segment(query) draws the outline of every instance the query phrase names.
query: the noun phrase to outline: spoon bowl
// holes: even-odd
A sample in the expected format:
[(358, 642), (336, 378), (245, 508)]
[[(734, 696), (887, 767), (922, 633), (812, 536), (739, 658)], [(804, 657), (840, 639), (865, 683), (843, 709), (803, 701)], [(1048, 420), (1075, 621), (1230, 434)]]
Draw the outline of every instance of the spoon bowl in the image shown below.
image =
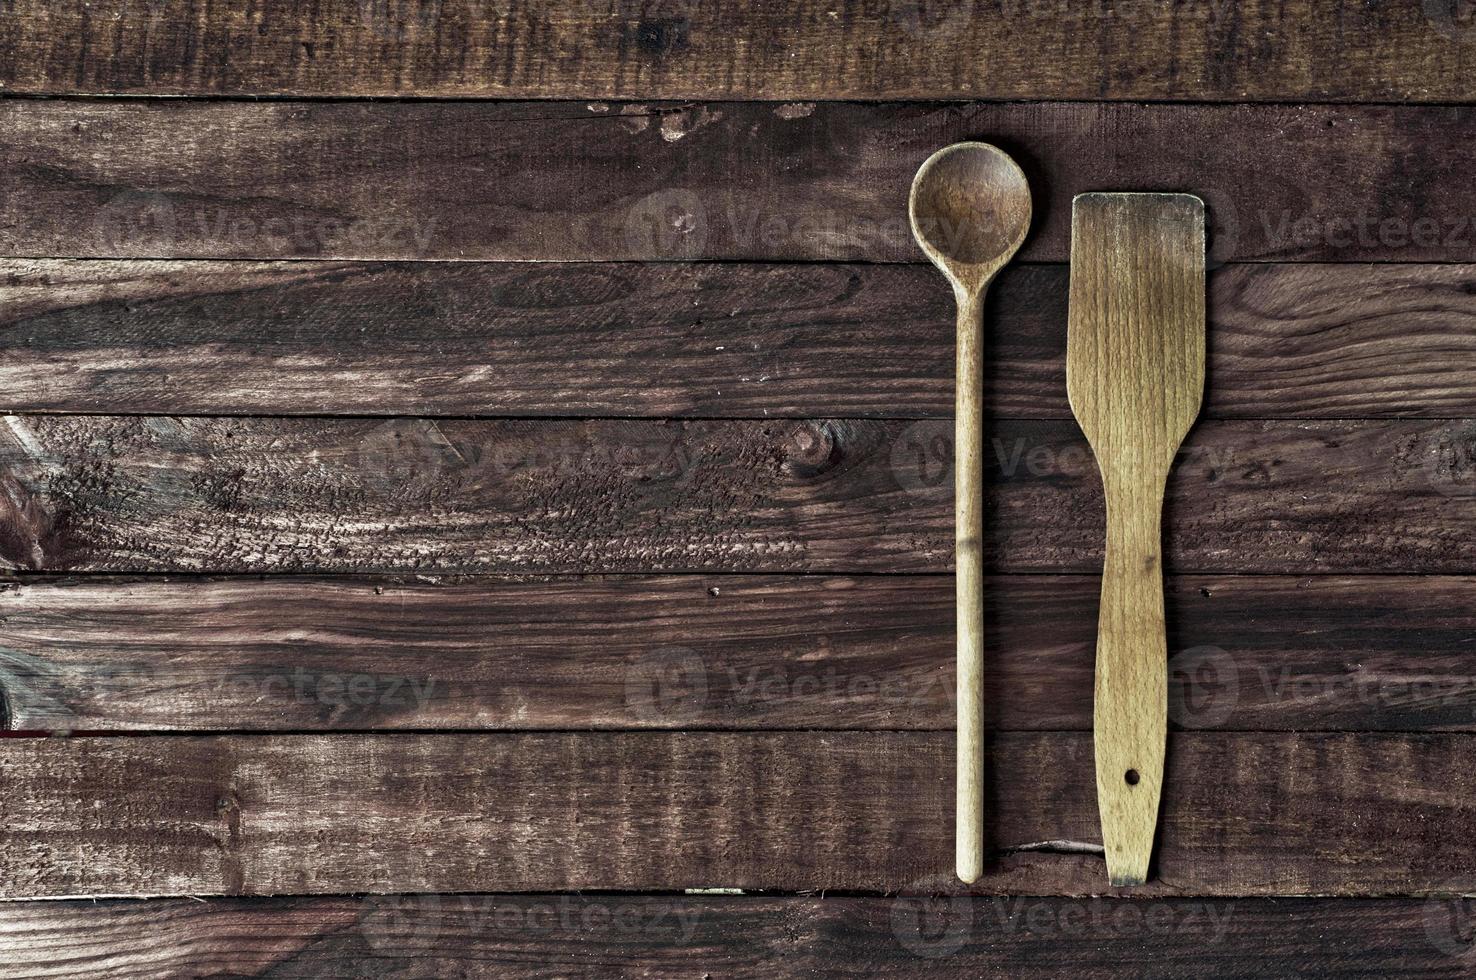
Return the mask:
[(982, 524), (983, 470), (982, 423), (982, 330), (984, 299), (990, 281), (1022, 244), (1031, 222), (1031, 195), (1023, 172), (1007, 154), (988, 143), (968, 142), (949, 146), (932, 155), (916, 172), (909, 199), (909, 217), (917, 243), (953, 286), (957, 305), (957, 350), (954, 457), (956, 539), (955, 544), (957, 640), (956, 871), (963, 882), (974, 882), (983, 871), (982, 585), (983, 581)]
[(947, 147), (930, 156), (916, 173), (909, 200), (909, 214), (914, 236), (931, 261), (951, 279), (980, 289), (1018, 250), (1028, 231), (1032, 214), (1030, 189), (1023, 173), (1013, 159), (993, 145), (979, 142), (964, 142)]

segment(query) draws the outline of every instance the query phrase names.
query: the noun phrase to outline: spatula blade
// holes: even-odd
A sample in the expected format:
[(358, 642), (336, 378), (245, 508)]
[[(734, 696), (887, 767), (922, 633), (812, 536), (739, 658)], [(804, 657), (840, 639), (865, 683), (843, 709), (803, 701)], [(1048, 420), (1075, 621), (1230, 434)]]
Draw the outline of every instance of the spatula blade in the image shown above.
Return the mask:
[(1199, 412), (1204, 389), (1205, 307), (1204, 204), (1193, 195), (1162, 193), (1089, 193), (1076, 196), (1073, 208), (1067, 372), (1068, 394), (1072, 409), (1096, 452), (1110, 451), (1129, 438), (1133, 447), (1148, 439), (1174, 453)]

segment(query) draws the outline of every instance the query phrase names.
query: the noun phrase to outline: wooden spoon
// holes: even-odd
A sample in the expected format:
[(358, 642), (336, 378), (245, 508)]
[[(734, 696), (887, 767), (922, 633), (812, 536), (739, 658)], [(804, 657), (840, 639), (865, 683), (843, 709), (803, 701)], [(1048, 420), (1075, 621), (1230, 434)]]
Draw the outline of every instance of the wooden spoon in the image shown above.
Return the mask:
[(1072, 409), (1095, 454), (1105, 491), (1107, 528), (1097, 645), (1094, 726), (1098, 803), (1109, 878), (1113, 885), (1137, 885), (1146, 882), (1158, 815), (1166, 742), (1167, 660), (1162, 579), (1161, 512), (1166, 481), (1178, 449), (1201, 408), (1205, 364), (1205, 267), (1203, 202), (1188, 194), (1090, 194), (1076, 196), (1073, 211), (1066, 383)]
[(956, 870), (961, 881), (974, 882), (983, 869), (982, 803), (984, 762), (982, 704), (982, 323), (985, 293), (992, 279), (1018, 250), (1029, 228), (1032, 210), (1029, 188), (1023, 173), (1009, 156), (989, 143), (963, 142), (941, 149), (922, 164), (913, 181), (909, 201), (910, 222), (917, 243), (953, 286), (957, 305), (957, 351), (954, 453), (955, 483), (957, 646)]

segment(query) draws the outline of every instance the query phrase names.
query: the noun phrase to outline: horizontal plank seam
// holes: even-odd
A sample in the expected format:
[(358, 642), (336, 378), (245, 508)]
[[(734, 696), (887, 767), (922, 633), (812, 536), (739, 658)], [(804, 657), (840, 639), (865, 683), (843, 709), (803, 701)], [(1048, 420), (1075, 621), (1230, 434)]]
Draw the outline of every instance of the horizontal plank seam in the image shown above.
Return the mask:
[[(363, 737), (461, 737), (512, 738), (567, 735), (666, 738), (677, 736), (738, 735), (756, 739), (793, 735), (821, 735), (850, 734), (870, 736), (932, 736), (954, 731), (953, 727), (932, 729), (783, 727), (757, 729), (690, 727), (675, 729), (643, 728), (541, 728), (511, 729), (429, 728), (242, 729), (68, 730), (63, 734), (34, 729), (0, 733), (0, 739), (203, 739), (228, 738), (232, 740), (298, 738), (310, 739)], [(1476, 731), (1454, 731), (1423, 729), (1233, 729), (1170, 729), (1171, 736), (1229, 736), (1244, 735), (1273, 736), (1279, 739), (1295, 739), (1307, 736), (1355, 735), (1380, 738), (1476, 739)], [(1090, 728), (1078, 729), (989, 729), (994, 734), (1033, 737), (1091, 735)]]
[[(764, 98), (697, 97), (679, 98), (626, 95), (614, 99), (606, 95), (539, 97), (531, 95), (490, 96), (305, 94), (301, 93), (221, 94), (112, 92), (105, 90), (34, 90), (8, 87), (0, 96), (0, 102), (55, 102), (146, 103), (161, 102), (249, 104), (274, 103), (349, 104), (499, 104), (584, 105), (594, 100), (612, 106), (644, 106), (649, 116), (709, 105), (766, 106), (803, 102), (825, 105), (963, 107), (978, 105), (1027, 107), (1040, 106), (1153, 106), (1213, 108), (1246, 106), (1257, 107), (1311, 107), (1344, 108), (1351, 106), (1417, 110), (1425, 108), (1471, 108), (1472, 102), (1457, 100), (1431, 101), (1344, 99), (1250, 98), (1196, 99), (1106, 97), (1091, 99), (1073, 98), (961, 97), (955, 96), (908, 98), (827, 97), (813, 95)], [(517, 121), (540, 121), (536, 116)]]
[(362, 900), (415, 896), (509, 898), (576, 897), (682, 898), (706, 902), (717, 900), (756, 904), (765, 900), (802, 899), (816, 900), (877, 899), (935, 894), (986, 902), (1014, 899), (1051, 899), (1067, 902), (1114, 900), (1162, 904), (1215, 902), (1275, 905), (1296, 900), (1332, 903), (1391, 903), (1430, 899), (1476, 898), (1476, 892), (1433, 890), (1374, 892), (1353, 896), (1316, 892), (1288, 892), (1269, 894), (1262, 892), (1206, 893), (1193, 891), (1155, 896), (1127, 892), (1074, 895), (1032, 890), (1014, 890), (1004, 893), (967, 894), (961, 890), (924, 891), (911, 888), (895, 891), (854, 889), (784, 890), (779, 889), (741, 890), (739, 894), (704, 894), (672, 889), (645, 891), (591, 888), (574, 891), (539, 890), (491, 892), (443, 890), (430, 892), (405, 891), (387, 892), (275, 892), (271, 894), (240, 895), (222, 892), (96, 893), (18, 897), (0, 894), (0, 904), (131, 902), (163, 904), (191, 901), (208, 905), (211, 898), (229, 902), (288, 903), (299, 906), (353, 899)]
[[(169, 581), (271, 581), (275, 583), (326, 581), (369, 581), (406, 585), (449, 585), (479, 582), (569, 582), (583, 580), (629, 580), (664, 578), (700, 580), (726, 577), (790, 579), (897, 578), (912, 581), (932, 579), (951, 580), (957, 577), (951, 572), (932, 571), (822, 570), (779, 571), (769, 570), (713, 570), (679, 571), (660, 569), (637, 571), (530, 573), (500, 572), (452, 572), (426, 573), (326, 570), (319, 572), (285, 571), (250, 572), (226, 571), (122, 571), (114, 569), (9, 569), (0, 571), (0, 583), (37, 585), (74, 579), (162, 582)], [(1342, 570), (1278, 572), (1171, 569), (1164, 571), (1165, 579), (1303, 580), (1308, 579), (1404, 579), (1461, 580), (1476, 577), (1476, 565), (1471, 571), (1439, 572), (1391, 569), (1346, 571)], [(986, 579), (1100, 579), (1099, 572), (1035, 570), (986, 571)]]
[[(799, 260), (765, 259), (668, 259), (603, 257), (591, 259), (543, 258), (515, 259), (384, 259), (356, 256), (283, 257), (271, 255), (238, 257), (147, 255), (78, 255), (47, 253), (0, 254), (0, 261), (149, 262), (327, 263), (394, 264), (413, 266), (436, 264), (461, 265), (484, 264), (517, 265), (583, 265), (604, 264), (688, 267), (699, 265), (836, 266), (922, 267), (929, 265), (922, 259), (883, 260), (858, 258)], [(1382, 267), (1469, 266), (1473, 264), (1469, 259), (1441, 259), (1399, 260), (1362, 257), (1345, 260), (1286, 260), (1273, 255), (1261, 258), (1243, 258), (1219, 267), (1292, 265), (1309, 266), (1377, 266)], [(1017, 267), (1064, 267), (1066, 262), (1022, 259), (1011, 264)]]
[[(445, 585), (473, 579), (494, 580), (518, 577), (516, 573), (442, 572), (421, 574), (392, 571), (358, 571), (326, 570), (321, 572), (281, 571), (245, 572), (223, 569), (216, 571), (176, 571), (44, 568), (40, 569), (7, 569), (0, 572), (0, 583), (36, 584), (39, 580), (129, 578), (163, 580), (251, 580), (279, 582), (308, 579), (344, 581), (378, 579), (406, 584)], [(686, 569), (665, 569), (540, 573), (527, 573), (520, 577), (525, 581), (552, 579), (556, 574), (562, 580), (613, 578), (619, 576), (687, 578), (694, 580), (724, 576), (759, 578), (893, 578), (913, 580), (956, 577), (954, 572), (859, 569), (831, 569), (800, 571)], [(1166, 569), (1165, 579), (1186, 578), (1280, 579), (1313, 580), (1402, 578), (1461, 579), (1476, 577), (1476, 562), (1468, 568), (1436, 572), (1398, 569), (1358, 570), (1323, 569), (1294, 571), (1226, 571), (1198, 568)], [(991, 570), (986, 567), (986, 578), (1009, 578), (1076, 577), (1100, 578), (1099, 571)]]
[[(460, 898), (675, 898), (707, 903), (753, 904), (790, 899), (807, 899), (819, 902), (850, 899), (886, 899), (905, 895), (944, 894), (987, 902), (1008, 898), (1054, 899), (1066, 903), (1099, 901), (1140, 902), (1163, 904), (1199, 902), (1205, 898), (1192, 893), (1153, 896), (1129, 891), (1082, 896), (1036, 891), (1010, 891), (1008, 895), (992, 894), (964, 895), (953, 891), (921, 892), (911, 888), (896, 891), (857, 889), (792, 890), (786, 889), (741, 890), (736, 894), (707, 894), (680, 889), (657, 889), (647, 890), (587, 888), (574, 891), (437, 891), (298, 893), (278, 893), (270, 895), (235, 895), (211, 892), (136, 894), (93, 894), (62, 896), (14, 897), (0, 894), (0, 903), (15, 904), (63, 903), (90, 904), (98, 900), (138, 904), (175, 904), (195, 900), (220, 899), (234, 905), (328, 904), (344, 900), (371, 900), (402, 896), (452, 896)], [(1299, 893), (1271, 896), (1261, 893), (1208, 896), (1217, 901), (1274, 906), (1292, 900), (1343, 906), (1404, 903), (1429, 897), (1442, 898), (1476, 897), (1476, 893), (1437, 891), (1411, 891), (1352, 896), (1317, 893)]]
[[(927, 260), (878, 262), (852, 258), (815, 260), (731, 258), (655, 259), (460, 259), (441, 257), (423, 258), (328, 258), (316, 256), (275, 256), (263, 258), (220, 257), (60, 256), (20, 256), (0, 255), (0, 259), (63, 261), (80, 264), (153, 263), (212, 265), (238, 264), (251, 265), (269, 264), (394, 266), (413, 267), (453, 266), (460, 269), (473, 266), (510, 267), (537, 265), (557, 266), (624, 265), (680, 266), (694, 268), (729, 266), (749, 267), (901, 266), (933, 268)], [(1265, 259), (1235, 259), (1218, 264), (1210, 270), (1210, 275), (1226, 270), (1274, 265), (1289, 267), (1380, 265), (1408, 266), (1431, 265), (1476, 265), (1474, 260), (1391, 262), (1363, 258), (1347, 261), (1269, 258)], [(1070, 263), (1064, 260), (1019, 259), (1012, 262), (1010, 268), (1067, 269)]]
[[(647, 890), (624, 888), (589, 888), (563, 891), (546, 889), (532, 892), (493, 891), (410, 891), (387, 893), (354, 891), (267, 895), (256, 894), (230, 895), (197, 893), (239, 904), (271, 905), (291, 901), (321, 901), (325, 903), (346, 899), (380, 899), (397, 895), (407, 896), (508, 897), (569, 897), (596, 896), (604, 898), (674, 897), (706, 902), (756, 903), (773, 899), (811, 898), (820, 901), (832, 899), (892, 897), (910, 892), (857, 888), (797, 889), (742, 889), (735, 893), (720, 894), (697, 889), (656, 888)], [(1288, 898), (1298, 898), (1313, 902), (1345, 905), (1400, 902), (1416, 896), (1405, 894), (1382, 896), (1311, 894), (1272, 897), (1257, 893), (1235, 897), (1215, 896), (1229, 901), (1277, 904)], [(121, 903), (146, 904), (180, 903), (191, 900), (191, 894), (165, 894), (151, 895), (122, 894), (113, 896), (39, 896), (23, 898), (0, 896), (0, 902), (23, 903), (87, 902), (93, 898), (104, 898)], [(1058, 899), (1064, 902), (1089, 901), (1096, 899), (1166, 903), (1192, 901), (1195, 897), (1187, 895), (1146, 895), (1136, 891), (1124, 891), (1087, 897), (1048, 892), (1010, 892), (1010, 896)], [(1005, 897), (997, 894), (979, 894), (971, 897), (984, 901)]]
[[(780, 415), (686, 415), (496, 414), (315, 413), (263, 414), (259, 413), (143, 412), (108, 412), (0, 407), (0, 415), (62, 419), (165, 419), (200, 420), (227, 419), (254, 422), (436, 420), (454, 422), (504, 422), (557, 424), (618, 422), (713, 423), (756, 423), (822, 420), (850, 423), (953, 421), (954, 415), (865, 415), (810, 412)], [(1476, 415), (1289, 415), (1224, 416), (1205, 413), (1193, 426), (1197, 430), (1208, 423), (1227, 424), (1271, 422), (1298, 425), (1309, 423), (1373, 423), (1419, 425), (1437, 422), (1476, 422)], [(995, 414), (985, 414), (985, 425), (996, 422), (1056, 424), (1076, 421), (1070, 414), (1055, 416)]]

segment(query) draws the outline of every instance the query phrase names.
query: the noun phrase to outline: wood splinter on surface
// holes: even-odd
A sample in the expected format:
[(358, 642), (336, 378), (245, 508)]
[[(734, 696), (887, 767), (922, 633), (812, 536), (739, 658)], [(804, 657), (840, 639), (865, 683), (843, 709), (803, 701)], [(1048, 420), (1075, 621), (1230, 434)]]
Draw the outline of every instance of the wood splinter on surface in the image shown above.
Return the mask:
[(1081, 194), (1074, 200), (1067, 352), (1067, 388), (1072, 409), (1093, 450), (1105, 487), (1107, 526), (1097, 644), (1094, 725), (1098, 802), (1109, 877), (1113, 885), (1141, 885), (1147, 881), (1163, 780), (1167, 719), (1167, 657), (1162, 574), (1163, 556), (1161, 518), (1166, 481), (1179, 448), (1200, 410), (1205, 374), (1205, 294), (1204, 204), (1191, 194)]

